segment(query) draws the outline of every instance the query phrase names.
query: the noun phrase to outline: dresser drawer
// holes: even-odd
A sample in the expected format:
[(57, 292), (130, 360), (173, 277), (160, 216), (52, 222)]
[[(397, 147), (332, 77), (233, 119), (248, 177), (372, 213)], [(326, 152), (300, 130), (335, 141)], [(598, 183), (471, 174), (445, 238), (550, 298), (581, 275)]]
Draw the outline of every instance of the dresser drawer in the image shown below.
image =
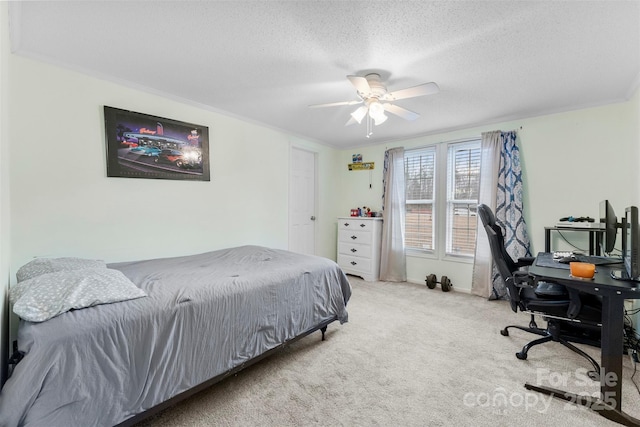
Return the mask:
[(370, 220), (366, 220), (356, 218), (352, 219), (344, 220), (346, 219), (341, 219), (338, 224), (338, 228), (340, 231), (345, 230), (350, 230), (371, 231), (374, 227), (374, 222)]
[(338, 237), (339, 242), (347, 242), (365, 244), (371, 244), (372, 236), (371, 232), (366, 231), (352, 230), (340, 230)]
[(372, 260), (370, 259), (351, 256), (340, 254), (338, 256), (338, 264), (343, 267), (344, 270), (348, 272), (350, 270), (367, 273), (372, 271)]
[(372, 246), (367, 244), (360, 244), (348, 242), (339, 242), (338, 246), (338, 250), (339, 254), (350, 256), (354, 256), (366, 258), (372, 258)]

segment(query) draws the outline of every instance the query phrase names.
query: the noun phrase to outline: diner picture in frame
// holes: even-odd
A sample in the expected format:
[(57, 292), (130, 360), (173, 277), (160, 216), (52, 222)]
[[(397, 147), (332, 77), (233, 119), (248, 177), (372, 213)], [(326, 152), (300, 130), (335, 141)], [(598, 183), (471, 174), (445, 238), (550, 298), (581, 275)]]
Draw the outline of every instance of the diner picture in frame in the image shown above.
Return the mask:
[(208, 127), (107, 106), (104, 106), (104, 112), (107, 158), (107, 177), (116, 177), (210, 181), (209, 160), (209, 140)]

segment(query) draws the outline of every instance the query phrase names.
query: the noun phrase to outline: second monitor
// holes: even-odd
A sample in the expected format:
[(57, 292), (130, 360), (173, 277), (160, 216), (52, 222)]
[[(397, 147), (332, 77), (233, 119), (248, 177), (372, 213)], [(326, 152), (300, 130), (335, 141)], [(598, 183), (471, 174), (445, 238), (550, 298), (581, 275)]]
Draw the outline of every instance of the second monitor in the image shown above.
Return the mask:
[(600, 202), (599, 212), (600, 214), (600, 222), (605, 224), (605, 226), (601, 240), (601, 249), (603, 253), (608, 255), (614, 250), (616, 241), (617, 231), (622, 226), (617, 221), (616, 214), (608, 200), (604, 200)]
[(625, 209), (625, 217), (623, 223), (623, 242), (622, 247), (623, 259), (626, 273), (630, 280), (639, 280), (640, 272), (639, 258), (640, 242), (640, 226), (638, 218), (638, 207), (632, 206)]

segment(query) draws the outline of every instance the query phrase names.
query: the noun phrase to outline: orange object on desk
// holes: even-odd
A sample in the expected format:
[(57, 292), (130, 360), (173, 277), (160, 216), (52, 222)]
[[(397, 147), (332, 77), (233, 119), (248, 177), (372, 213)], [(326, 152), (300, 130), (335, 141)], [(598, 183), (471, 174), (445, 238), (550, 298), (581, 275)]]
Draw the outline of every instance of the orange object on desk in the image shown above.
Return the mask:
[(572, 276), (577, 277), (590, 279), (594, 277), (595, 271), (595, 264), (580, 262), (570, 262), (570, 272)]

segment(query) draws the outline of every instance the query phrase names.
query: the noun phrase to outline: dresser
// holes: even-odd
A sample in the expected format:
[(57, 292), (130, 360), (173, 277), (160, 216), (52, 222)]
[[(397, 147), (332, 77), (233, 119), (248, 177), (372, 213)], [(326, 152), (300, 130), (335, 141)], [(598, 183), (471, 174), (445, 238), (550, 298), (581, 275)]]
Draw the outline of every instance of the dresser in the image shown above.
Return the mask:
[(366, 217), (338, 217), (338, 225), (337, 262), (345, 273), (362, 277), (365, 281), (375, 281), (379, 279), (380, 257), (381, 242), (382, 232), (382, 218), (376, 217), (372, 218)]

